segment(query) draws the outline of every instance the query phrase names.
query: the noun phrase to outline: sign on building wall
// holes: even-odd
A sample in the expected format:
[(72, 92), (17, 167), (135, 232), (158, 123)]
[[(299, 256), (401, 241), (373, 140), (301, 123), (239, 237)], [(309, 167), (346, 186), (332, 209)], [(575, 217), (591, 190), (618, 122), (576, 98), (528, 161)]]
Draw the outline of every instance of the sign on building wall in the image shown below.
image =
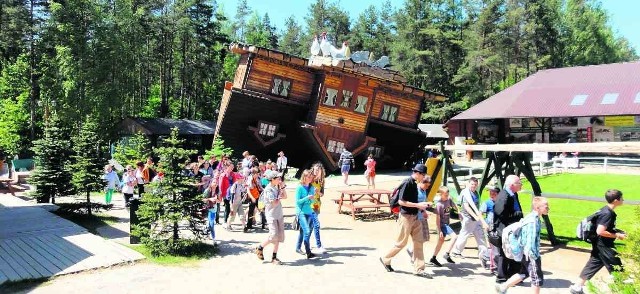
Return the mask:
[(634, 116), (606, 116), (604, 122), (605, 126), (634, 126), (636, 123), (636, 117)]

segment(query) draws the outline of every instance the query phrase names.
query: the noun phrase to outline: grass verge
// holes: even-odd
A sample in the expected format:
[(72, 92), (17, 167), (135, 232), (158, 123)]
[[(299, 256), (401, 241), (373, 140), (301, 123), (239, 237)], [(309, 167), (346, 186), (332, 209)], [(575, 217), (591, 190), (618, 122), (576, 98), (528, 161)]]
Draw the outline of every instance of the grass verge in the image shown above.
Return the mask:
[(152, 255), (150, 249), (143, 245), (126, 245), (129, 247), (145, 256), (146, 261), (160, 265), (181, 266), (189, 266), (204, 259), (208, 259), (214, 256), (218, 253), (218, 247), (205, 243), (197, 243), (191, 248), (189, 256), (164, 255), (160, 256), (156, 256)]
[[(537, 179), (543, 192), (593, 197), (604, 198), (604, 193), (609, 189), (620, 189), (624, 194), (625, 199), (630, 200), (640, 200), (640, 176), (636, 175), (602, 174), (576, 174), (564, 173), (538, 177)], [(523, 180), (523, 190), (532, 191), (530, 183)]]

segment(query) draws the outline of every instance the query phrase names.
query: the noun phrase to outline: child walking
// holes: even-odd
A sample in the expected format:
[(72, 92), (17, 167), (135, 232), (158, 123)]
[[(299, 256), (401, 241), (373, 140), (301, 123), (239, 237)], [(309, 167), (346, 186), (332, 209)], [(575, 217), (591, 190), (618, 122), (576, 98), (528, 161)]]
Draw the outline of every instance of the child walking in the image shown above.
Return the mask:
[(208, 224), (213, 244), (216, 246), (219, 244), (216, 240), (214, 225), (215, 227), (215, 220), (217, 215), (218, 209), (218, 203), (220, 202), (219, 195), (218, 190), (217, 192), (218, 185), (217, 181), (210, 181), (209, 185), (203, 193), (203, 202), (205, 202), (208, 209)]
[(263, 251), (266, 246), (270, 244), (274, 244), (272, 259), (271, 263), (278, 265), (282, 263), (277, 257), (277, 253), (280, 243), (284, 242), (284, 218), (281, 200), (287, 198), (285, 188), (282, 182), (282, 174), (275, 172), (277, 171), (267, 170), (264, 175), (267, 180), (269, 180), (269, 184), (265, 188), (260, 198), (265, 204), (264, 208), (269, 231), (268, 239), (264, 241), (256, 248), (255, 253), (260, 260), (264, 260), (264, 256)]
[(456, 263), (450, 258), (450, 253), (454, 247), (457, 236), (449, 225), (450, 219), (450, 213), (453, 208), (454, 210), (455, 205), (449, 197), (449, 190), (446, 186), (442, 186), (438, 190), (441, 196), (440, 200), (436, 205), (436, 227), (439, 238), (433, 255), (429, 262), (439, 268), (443, 265), (438, 261), (436, 257), (440, 250), (444, 242), (447, 235), (451, 236), (449, 247), (447, 251), (442, 257), (449, 263)]

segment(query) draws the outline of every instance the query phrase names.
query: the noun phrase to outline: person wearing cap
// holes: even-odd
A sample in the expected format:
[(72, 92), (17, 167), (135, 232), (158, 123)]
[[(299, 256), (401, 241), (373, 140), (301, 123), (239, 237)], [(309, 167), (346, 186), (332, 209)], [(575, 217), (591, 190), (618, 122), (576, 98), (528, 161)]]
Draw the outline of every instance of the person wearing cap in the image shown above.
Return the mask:
[[(489, 186), (487, 188), (489, 192), (489, 199), (482, 203), (480, 207), (480, 211), (485, 215), (485, 221), (488, 225), (487, 231), (493, 231), (494, 211), (494, 207), (500, 188), (496, 186)], [(499, 253), (497, 247), (489, 243), (489, 251), (490, 255), (489, 258), (489, 265), (484, 268), (488, 269), (493, 272), (497, 269), (497, 265), (495, 261), (495, 256)]]
[(423, 181), (427, 171), (425, 164), (417, 164), (413, 169), (410, 177), (403, 180), (398, 189), (400, 210), (398, 223), (400, 230), (397, 236), (395, 246), (379, 259), (388, 272), (393, 272), (394, 270), (391, 266), (391, 259), (406, 246), (410, 236), (413, 243), (413, 255), (415, 259), (414, 266), (414, 274), (421, 277), (431, 278), (431, 275), (425, 272), (425, 265), (423, 247), (424, 238), (422, 231), (422, 224), (418, 219), (418, 213), (430, 207), (430, 204), (426, 202), (418, 202), (418, 188), (417, 184)]
[(285, 178), (288, 171), (287, 164), (288, 164), (288, 160), (283, 151), (281, 151), (278, 153), (278, 157), (276, 163), (278, 173), (279, 172), (283, 174), (283, 178), (284, 176)]
[(264, 256), (263, 251), (266, 246), (270, 244), (274, 245), (273, 253), (271, 262), (274, 264), (281, 264), (281, 261), (277, 258), (278, 244), (284, 242), (284, 218), (281, 200), (287, 198), (285, 187), (282, 182), (282, 174), (271, 170), (266, 170), (263, 176), (270, 182), (265, 188), (261, 196), (261, 200), (265, 203), (264, 209), (270, 236), (256, 248), (255, 253), (260, 260), (264, 260)]

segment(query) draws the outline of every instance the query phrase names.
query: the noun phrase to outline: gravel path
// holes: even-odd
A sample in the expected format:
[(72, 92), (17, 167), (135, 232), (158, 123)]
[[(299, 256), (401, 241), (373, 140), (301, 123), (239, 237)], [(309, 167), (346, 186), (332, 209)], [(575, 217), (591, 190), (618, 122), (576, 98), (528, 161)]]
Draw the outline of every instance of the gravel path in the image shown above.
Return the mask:
[[(404, 250), (391, 262), (397, 272), (388, 274), (377, 259), (392, 246), (397, 230), (395, 221), (378, 214), (370, 214), (354, 222), (350, 215), (336, 213), (337, 205), (328, 200), (338, 196), (334, 189), (340, 186), (340, 177), (333, 177), (328, 180), (323, 210), (320, 218), (322, 225), (322, 240), (328, 252), (310, 261), (293, 251), (297, 233), (287, 229), (285, 243), (281, 245), (278, 256), (284, 263), (279, 266), (259, 261), (253, 252), (253, 248), (266, 237), (266, 232), (242, 233), (239, 224), (233, 233), (216, 226), (218, 238), (222, 241), (219, 255), (211, 259), (182, 266), (163, 266), (146, 262), (60, 277), (22, 291), (32, 293), (228, 293), (236, 291), (251, 293), (394, 293), (405, 291), (433, 290), (439, 293), (494, 293), (494, 278), (486, 270), (480, 269), (474, 247), (474, 241), (470, 238), (464, 253), (468, 258), (457, 260), (457, 263), (439, 268), (428, 268), (437, 276), (431, 280), (413, 276), (408, 254)], [(543, 268), (546, 280), (542, 293), (568, 293), (568, 287), (588, 258), (589, 253), (543, 246)], [(378, 175), (378, 188), (392, 189), (405, 175)], [(116, 232), (113, 237), (122, 243), (129, 240), (121, 233), (127, 230), (127, 222), (114, 224)], [(285, 204), (286, 221), (291, 222), (294, 211), (292, 199), (288, 199)], [(508, 293), (530, 293), (528, 282), (512, 289)], [(352, 188), (363, 188), (364, 178), (360, 175), (354, 175), (349, 179), (353, 183), (363, 183)], [(435, 243), (433, 239), (425, 244), (425, 256), (430, 257)], [(113, 214), (126, 219), (126, 210), (112, 210)], [(271, 247), (266, 247), (265, 256), (268, 261), (271, 255)], [(295, 181), (287, 184), (295, 188)]]

